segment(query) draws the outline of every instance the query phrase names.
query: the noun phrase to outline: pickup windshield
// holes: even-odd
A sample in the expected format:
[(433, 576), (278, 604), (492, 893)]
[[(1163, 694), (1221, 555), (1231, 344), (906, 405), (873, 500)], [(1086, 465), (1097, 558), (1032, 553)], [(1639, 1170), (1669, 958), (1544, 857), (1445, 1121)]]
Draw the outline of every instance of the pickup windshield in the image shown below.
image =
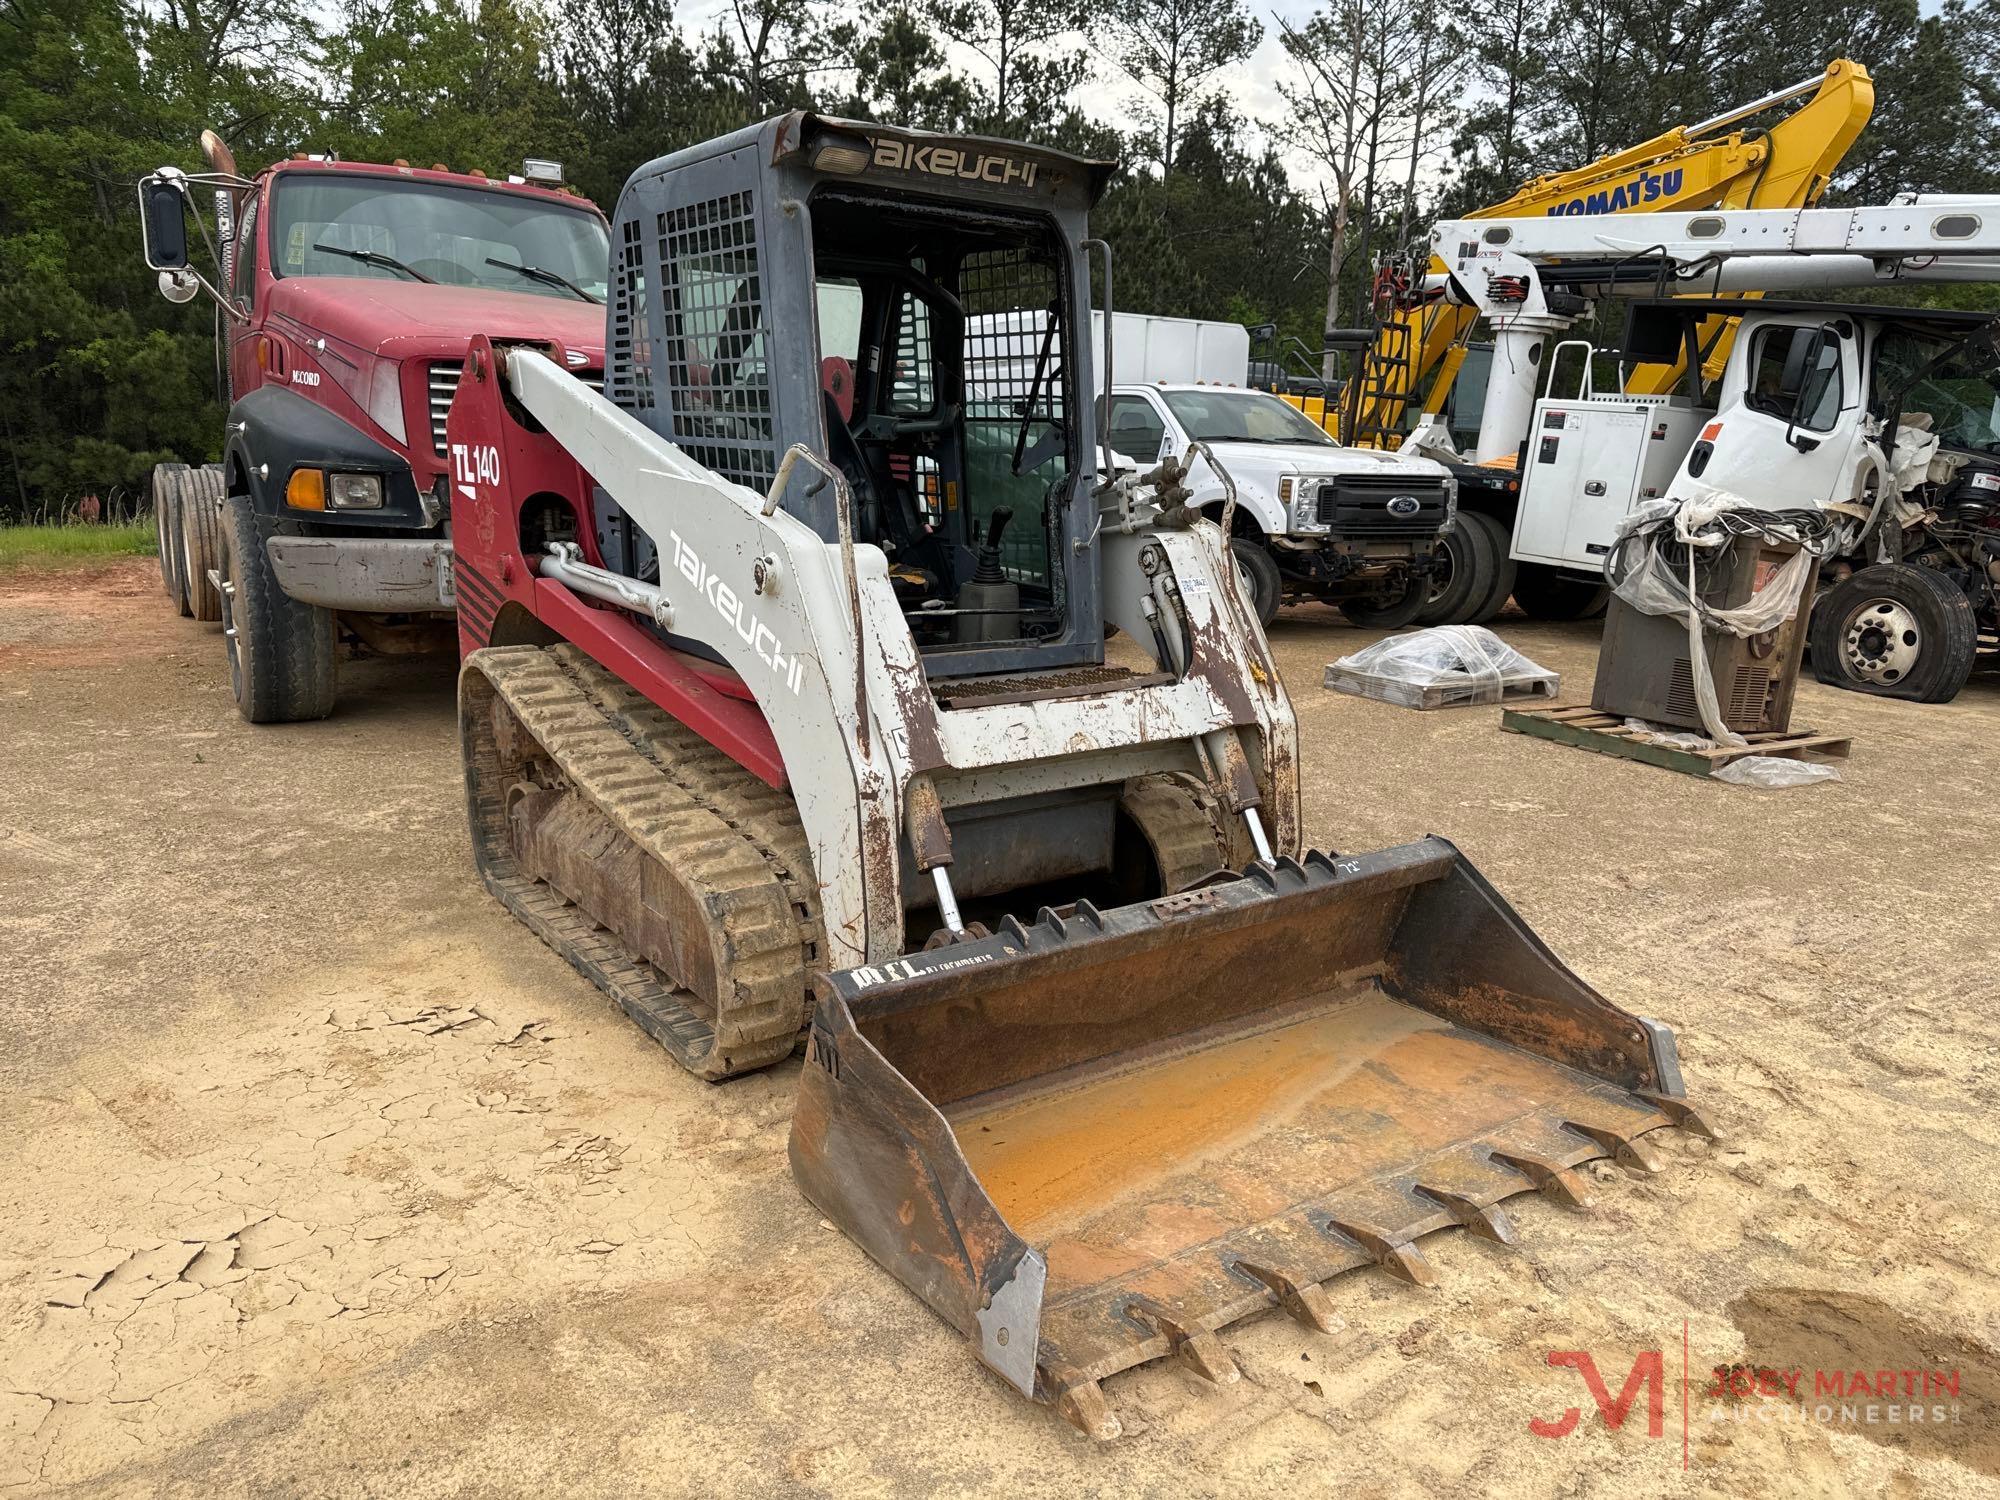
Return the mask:
[(1262, 392), (1224, 389), (1165, 390), (1160, 393), (1175, 417), (1193, 440), (1263, 443), (1298, 443), (1337, 446), (1334, 440), (1296, 408), (1274, 396)]
[(608, 272), (608, 237), (601, 219), (582, 207), (570, 209), (527, 194), (456, 187), (365, 174), (299, 173), (282, 175), (274, 190), (271, 266), (276, 275), (342, 276), (471, 286), (577, 301), (579, 291), (601, 302)]

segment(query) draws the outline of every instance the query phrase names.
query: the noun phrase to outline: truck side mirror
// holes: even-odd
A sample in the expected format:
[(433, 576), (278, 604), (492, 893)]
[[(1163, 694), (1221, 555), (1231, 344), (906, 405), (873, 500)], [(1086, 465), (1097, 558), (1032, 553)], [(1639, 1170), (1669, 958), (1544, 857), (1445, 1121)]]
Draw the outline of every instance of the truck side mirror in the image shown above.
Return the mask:
[[(1841, 333), (1830, 325), (1823, 325), (1809, 334), (1801, 355), (1799, 383), (1787, 421), (1785, 441), (1801, 453), (1813, 452), (1820, 444), (1820, 440), (1800, 433), (1799, 428), (1807, 423), (1825, 397), (1826, 381), (1820, 377), (1820, 362), (1829, 344), (1835, 349), (1837, 362)], [(1838, 379), (1836, 362), (1834, 379)]]
[(184, 189), (178, 180), (152, 176), (140, 183), (144, 253), (149, 269), (169, 272), (185, 270), (189, 265), (186, 217), (187, 201)]

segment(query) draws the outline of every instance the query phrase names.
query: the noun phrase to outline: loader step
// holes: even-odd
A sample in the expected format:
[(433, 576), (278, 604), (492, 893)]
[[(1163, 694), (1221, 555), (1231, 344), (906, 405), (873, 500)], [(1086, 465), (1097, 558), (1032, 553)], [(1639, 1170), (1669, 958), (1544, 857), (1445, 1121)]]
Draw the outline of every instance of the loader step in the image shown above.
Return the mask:
[(1746, 735), (1746, 746), (1686, 749), (1652, 743), (1627, 726), (1623, 719), (1583, 705), (1537, 709), (1503, 709), (1500, 728), (1604, 754), (1640, 761), (1701, 777), (1711, 777), (1720, 768), (1748, 756), (1769, 756), (1808, 761), (1823, 757), (1845, 760), (1851, 752), (1851, 738), (1801, 730), (1789, 733), (1760, 732)]

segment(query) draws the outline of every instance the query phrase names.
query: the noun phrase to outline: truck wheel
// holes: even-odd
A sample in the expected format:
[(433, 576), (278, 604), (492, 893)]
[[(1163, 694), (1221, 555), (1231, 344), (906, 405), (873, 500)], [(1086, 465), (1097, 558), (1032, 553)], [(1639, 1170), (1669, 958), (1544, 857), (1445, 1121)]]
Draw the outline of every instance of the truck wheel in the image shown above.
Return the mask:
[(150, 488), (155, 519), (157, 554), (164, 592), (171, 598), (177, 598), (179, 593), (178, 570), (179, 549), (173, 544), (172, 511), (178, 491), (178, 476), (189, 468), (181, 462), (156, 465), (151, 475)]
[(1484, 528), (1470, 524), (1470, 513), (1458, 512), (1443, 539), (1440, 568), (1431, 575), (1428, 600), (1416, 618), (1418, 624), (1429, 625), (1465, 623), (1492, 590), (1495, 563), (1490, 535)]
[(1234, 537), (1231, 541), (1231, 551), (1235, 558), (1239, 576), (1249, 591), (1259, 623), (1267, 629), (1275, 618), (1282, 599), (1282, 581), (1275, 561), (1261, 542), (1252, 538)]
[(1833, 588), (1820, 602), (1811, 619), (1810, 642), (1813, 671), (1820, 682), (1864, 693), (1921, 702), (1946, 702), (1955, 697), (1970, 675), (1977, 648), (1977, 620), (1970, 601), (1957, 586), (1934, 570), (1908, 564), (1878, 564), (1859, 570)]
[(1430, 602), (1431, 594), (1428, 577), (1405, 579), (1402, 594), (1341, 599), (1338, 606), (1350, 621), (1365, 628), (1393, 629), (1413, 623)]
[(1469, 522), (1483, 531), (1494, 560), (1492, 580), (1489, 592), (1460, 623), (1486, 624), (1499, 615), (1512, 595), (1517, 579), (1517, 563), (1510, 557), (1511, 531), (1497, 519), (1483, 512), (1471, 512)]
[(1548, 621), (1571, 621), (1595, 618), (1607, 609), (1611, 593), (1608, 583), (1585, 580), (1543, 564), (1519, 564), (1512, 592), (1514, 601), (1531, 618)]
[(214, 622), (222, 619), (221, 596), (209, 579), (209, 570), (221, 568), (222, 522), (219, 507), (224, 491), (223, 475), (219, 465), (186, 470), (178, 476), (178, 508), (181, 532), (181, 575), (185, 581), (187, 612), (197, 621)]
[(251, 723), (295, 722), (324, 718), (334, 706), (336, 687), (334, 616), (331, 611), (289, 598), (279, 587), (265, 549), (266, 535), (247, 496), (231, 496), (223, 503), (223, 617), (232, 691), (241, 715)]

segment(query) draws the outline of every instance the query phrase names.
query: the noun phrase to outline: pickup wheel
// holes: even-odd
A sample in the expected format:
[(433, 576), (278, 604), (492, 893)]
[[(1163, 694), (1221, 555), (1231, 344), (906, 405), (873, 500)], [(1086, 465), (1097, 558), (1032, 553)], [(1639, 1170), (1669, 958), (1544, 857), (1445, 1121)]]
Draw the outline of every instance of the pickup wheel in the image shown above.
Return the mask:
[(1429, 577), (1405, 578), (1401, 593), (1341, 599), (1338, 608), (1355, 624), (1366, 628), (1393, 629), (1413, 623), (1431, 601)]
[(1233, 537), (1230, 544), (1240, 578), (1250, 593), (1254, 609), (1260, 624), (1268, 629), (1275, 618), (1282, 600), (1283, 584), (1276, 562), (1260, 540), (1244, 537)]
[(1471, 524), (1471, 512), (1458, 512), (1443, 539), (1439, 567), (1431, 574), (1428, 599), (1415, 620), (1424, 625), (1467, 623), (1484, 603), (1494, 584), (1496, 563), (1490, 534), (1482, 527)]
[(1581, 579), (1542, 564), (1520, 564), (1512, 592), (1515, 603), (1531, 618), (1548, 621), (1571, 621), (1595, 618), (1606, 611), (1611, 593), (1608, 584)]
[(265, 548), (266, 534), (247, 496), (231, 496), (223, 502), (222, 608), (232, 691), (241, 715), (252, 724), (294, 722), (324, 718), (333, 709), (336, 693), (335, 635), (333, 612), (291, 598), (280, 589)]
[(1827, 592), (1814, 611), (1810, 629), (1811, 661), (1819, 682), (1873, 695), (1931, 703), (1951, 701), (1964, 685), (1971, 672), (1977, 648), (1977, 620), (1969, 599), (1953, 582), (1933, 570), (1909, 564), (1876, 564), (1859, 570)]
[(179, 548), (174, 542), (173, 511), (178, 493), (178, 476), (186, 471), (189, 466), (181, 463), (163, 463), (153, 468), (150, 484), (156, 531), (156, 546), (163, 590), (170, 598), (179, 598), (178, 570)]

